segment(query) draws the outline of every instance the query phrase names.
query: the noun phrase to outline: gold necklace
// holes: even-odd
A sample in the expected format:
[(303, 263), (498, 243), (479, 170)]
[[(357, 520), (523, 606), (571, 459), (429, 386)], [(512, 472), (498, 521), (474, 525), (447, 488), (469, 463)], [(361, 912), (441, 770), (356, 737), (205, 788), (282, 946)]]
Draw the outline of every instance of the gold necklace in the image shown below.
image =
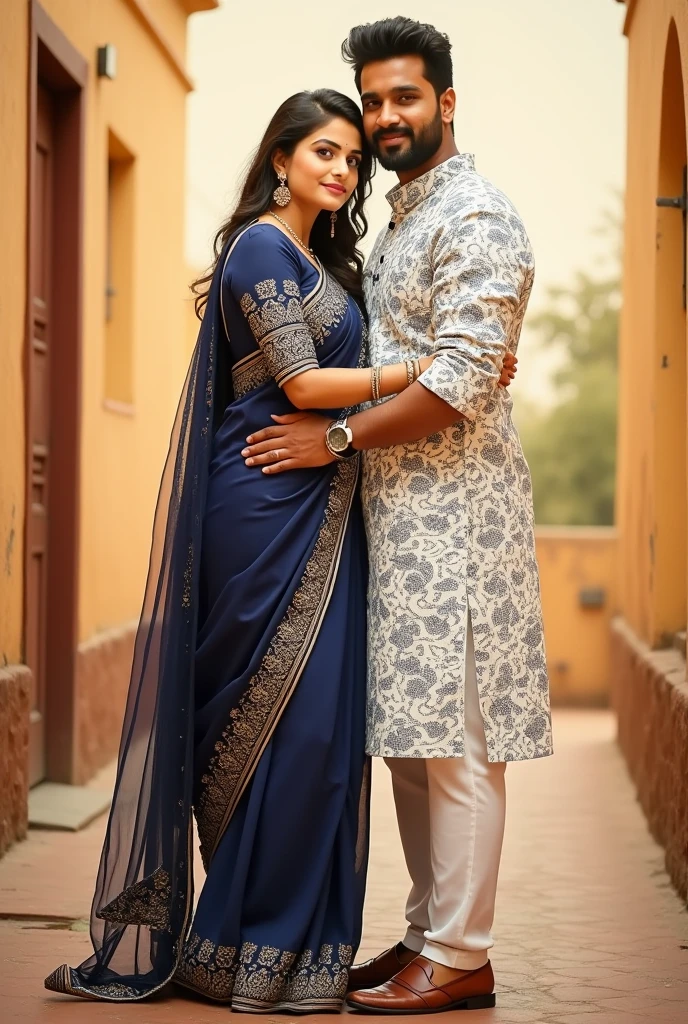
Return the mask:
[(306, 245), (303, 241), (291, 227), (288, 223), (272, 211), (266, 211), (283, 226), (297, 242), (300, 246), (311, 254), (316, 259), (315, 254), (312, 248)]

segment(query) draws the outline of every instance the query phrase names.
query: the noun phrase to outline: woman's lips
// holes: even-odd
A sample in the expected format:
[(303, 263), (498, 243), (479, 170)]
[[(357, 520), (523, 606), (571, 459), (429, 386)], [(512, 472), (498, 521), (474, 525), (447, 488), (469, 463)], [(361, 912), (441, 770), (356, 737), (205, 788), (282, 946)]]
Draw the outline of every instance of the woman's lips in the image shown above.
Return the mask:
[(339, 196), (346, 194), (346, 189), (341, 186), (333, 184), (325, 184), (322, 186), (327, 189), (333, 194)]

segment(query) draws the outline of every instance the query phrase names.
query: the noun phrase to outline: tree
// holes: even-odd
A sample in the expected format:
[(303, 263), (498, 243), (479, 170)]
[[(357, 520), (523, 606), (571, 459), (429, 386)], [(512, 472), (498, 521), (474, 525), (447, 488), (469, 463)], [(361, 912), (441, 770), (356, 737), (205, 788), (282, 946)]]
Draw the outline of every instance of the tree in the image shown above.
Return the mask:
[(571, 289), (556, 287), (549, 290), (549, 307), (530, 320), (530, 326), (541, 333), (541, 345), (561, 347), (565, 362), (552, 378), (558, 401), (550, 411), (543, 412), (531, 407), (519, 410), (520, 433), (533, 480), (535, 515), (537, 524), (588, 525), (611, 525), (614, 521), (614, 498), (616, 451), (617, 387), (617, 349), (620, 296), (619, 273), (596, 279), (580, 271)]

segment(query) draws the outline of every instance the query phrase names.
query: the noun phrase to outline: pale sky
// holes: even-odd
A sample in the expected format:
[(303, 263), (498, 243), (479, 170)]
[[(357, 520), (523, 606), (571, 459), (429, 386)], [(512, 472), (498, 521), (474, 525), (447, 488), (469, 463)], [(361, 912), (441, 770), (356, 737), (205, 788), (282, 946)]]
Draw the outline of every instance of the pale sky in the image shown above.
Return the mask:
[[(603, 210), (615, 206), (615, 194), (624, 189), (626, 41), (621, 32), (625, 7), (613, 0), (419, 0), (352, 0), (339, 6), (310, 0), (263, 0), (259, 3), (225, 0), (218, 10), (190, 18), (188, 67), (197, 89), (189, 98), (187, 212), (187, 259), (196, 268), (209, 263), (212, 237), (230, 208), (244, 169), (272, 114), (284, 98), (302, 89), (333, 87), (357, 99), (351, 71), (340, 59), (340, 44), (351, 26), (399, 14), (427, 21), (448, 34), (452, 42), (457, 96), (456, 138), (459, 150), (475, 153), (477, 169), (505, 191), (522, 214), (535, 251), (536, 279), (529, 311), (542, 306), (548, 285), (566, 283), (577, 269), (596, 271), (602, 244), (593, 233)], [(548, 359), (527, 357), (531, 346), (526, 320), (517, 385), (531, 397), (547, 394)], [(393, 174), (378, 169), (367, 213), (371, 229), (363, 247), (366, 251), (387, 219), (386, 191), (397, 181)]]

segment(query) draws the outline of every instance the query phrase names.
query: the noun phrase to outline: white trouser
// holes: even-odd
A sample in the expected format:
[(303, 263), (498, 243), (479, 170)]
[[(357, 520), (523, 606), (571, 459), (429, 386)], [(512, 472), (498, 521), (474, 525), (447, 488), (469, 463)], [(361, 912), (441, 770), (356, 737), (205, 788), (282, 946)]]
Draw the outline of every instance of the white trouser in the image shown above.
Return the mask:
[(423, 954), (430, 959), (450, 967), (473, 970), (485, 965), (493, 942), (491, 934), (505, 819), (505, 762), (489, 763), (477, 688), (473, 639), (469, 619), (467, 631), (465, 687), (465, 756), (454, 758), (386, 758), (386, 762), (391, 771), (398, 821), (406, 862), (413, 883), (405, 911), (409, 927), (403, 942), (409, 948)]

